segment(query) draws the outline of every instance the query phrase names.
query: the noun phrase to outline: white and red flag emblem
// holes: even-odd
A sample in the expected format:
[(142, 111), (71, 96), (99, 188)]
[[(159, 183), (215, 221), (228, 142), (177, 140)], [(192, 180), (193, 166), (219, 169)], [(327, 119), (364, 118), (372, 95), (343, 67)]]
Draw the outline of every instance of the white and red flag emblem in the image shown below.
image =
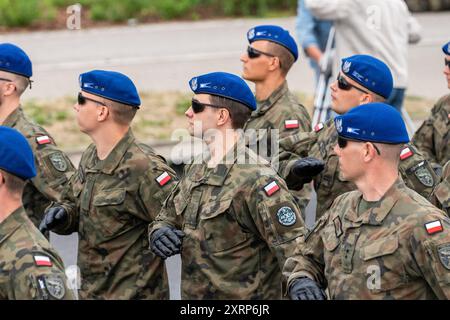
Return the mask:
[(275, 181), (272, 181), (272, 182), (265, 186), (264, 189), (267, 195), (270, 196), (272, 195), (280, 189), (280, 188)]
[(167, 182), (171, 180), (171, 176), (166, 172), (164, 172), (164, 173), (157, 177), (156, 179), (158, 183), (161, 186), (163, 186), (168, 183)]

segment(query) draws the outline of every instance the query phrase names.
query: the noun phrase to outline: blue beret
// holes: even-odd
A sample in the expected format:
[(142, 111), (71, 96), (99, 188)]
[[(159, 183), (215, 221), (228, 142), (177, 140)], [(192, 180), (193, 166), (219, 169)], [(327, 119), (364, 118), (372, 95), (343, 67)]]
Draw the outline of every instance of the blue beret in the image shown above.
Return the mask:
[(389, 98), (393, 88), (393, 78), (390, 69), (385, 63), (378, 59), (368, 55), (354, 55), (349, 57), (342, 59), (341, 69), (344, 74), (369, 90), (385, 98)]
[(450, 55), (450, 42), (449, 42), (445, 44), (442, 48), (443, 52), (447, 55)]
[(410, 142), (405, 124), (399, 112), (393, 107), (384, 103), (368, 103), (351, 109), (350, 111), (343, 115), (335, 117), (334, 121), (338, 135), (350, 139), (364, 141), (376, 142), (390, 144), (400, 144)]
[(16, 130), (5, 126), (0, 126), (0, 169), (26, 180), (30, 179), (36, 176), (36, 172), (34, 158), (31, 148), (24, 136)]
[(213, 72), (192, 78), (189, 82), (192, 91), (196, 94), (207, 94), (224, 97), (241, 103), (247, 106), (252, 110), (256, 110), (256, 100), (251, 90), (244, 80), (237, 76), (229, 73), (221, 72)]
[(112, 71), (94, 70), (89, 72), (81, 74), (79, 77), (80, 86), (83, 91), (114, 101), (138, 108), (141, 103), (139, 95), (136, 88), (131, 79), (121, 73)]
[(0, 70), (8, 72), (13, 73), (29, 78), (32, 76), (32, 65), (31, 61), (26, 53), (20, 48), (12, 44), (8, 43), (2, 43), (0, 46)]
[(283, 46), (291, 52), (296, 62), (298, 58), (298, 48), (294, 38), (290, 35), (288, 31), (278, 26), (272, 25), (260, 25), (262, 26), (257, 26), (251, 29), (247, 32), (247, 36), (249, 43), (260, 40), (265, 40), (273, 42)]

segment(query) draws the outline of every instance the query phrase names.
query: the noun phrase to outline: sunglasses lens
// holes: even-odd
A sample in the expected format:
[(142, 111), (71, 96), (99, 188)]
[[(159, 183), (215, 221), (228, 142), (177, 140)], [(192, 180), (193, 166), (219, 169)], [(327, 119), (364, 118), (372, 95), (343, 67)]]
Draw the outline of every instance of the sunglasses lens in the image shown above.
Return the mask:
[(79, 101), (77, 101), (79, 105), (84, 105), (86, 103), (86, 99), (83, 97), (81, 93), (78, 94), (78, 98), (77, 100)]
[(450, 60), (445, 59), (444, 62), (445, 62), (445, 66), (449, 67), (450, 69)]
[(351, 88), (351, 87), (347, 82), (342, 76), (338, 76), (337, 81), (338, 81), (338, 85), (339, 89), (344, 90), (350, 90)]
[(347, 140), (343, 139), (342, 137), (338, 136), (338, 145), (341, 149), (345, 148), (347, 144)]
[(198, 113), (203, 111), (205, 107), (205, 106), (198, 102), (194, 100), (192, 100), (192, 108), (194, 113)]
[(253, 48), (249, 46), (247, 49), (247, 52), (250, 59), (256, 58), (260, 56), (260, 53), (256, 52)]

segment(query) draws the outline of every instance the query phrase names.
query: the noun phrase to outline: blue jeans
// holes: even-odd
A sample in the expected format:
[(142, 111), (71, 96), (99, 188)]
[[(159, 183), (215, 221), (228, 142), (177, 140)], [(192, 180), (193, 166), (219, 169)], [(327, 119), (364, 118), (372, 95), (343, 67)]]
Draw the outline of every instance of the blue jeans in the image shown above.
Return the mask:
[(405, 89), (403, 88), (394, 88), (390, 96), (387, 100), (386, 103), (392, 106), (397, 109), (397, 111), (401, 112), (401, 110), (403, 103), (405, 93)]

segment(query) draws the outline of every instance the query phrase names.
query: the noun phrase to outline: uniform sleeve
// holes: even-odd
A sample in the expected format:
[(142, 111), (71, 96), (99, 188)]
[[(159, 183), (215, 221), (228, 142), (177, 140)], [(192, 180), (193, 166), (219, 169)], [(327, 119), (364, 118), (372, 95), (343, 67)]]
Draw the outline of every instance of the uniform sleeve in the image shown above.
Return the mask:
[(327, 282), (324, 275), (325, 264), (323, 255), (324, 249), (324, 244), (321, 237), (321, 232), (326, 226), (329, 219), (328, 211), (318, 220), (313, 228), (299, 244), (294, 255), (287, 260), (283, 269), (283, 277), (284, 279), (283, 284), (288, 288), (295, 279), (302, 277), (308, 277), (316, 281), (323, 288), (327, 288)]
[(354, 0), (305, 0), (305, 4), (306, 6), (316, 18), (324, 20), (338, 20), (347, 18), (351, 13), (352, 9), (354, 5)]
[[(265, 241), (270, 249), (277, 258), (281, 270), (287, 258), (293, 254), (297, 245), (298, 238), (303, 236), (305, 232), (304, 222), (300, 211), (293, 197), (288, 190), (284, 182), (278, 177), (274, 175), (261, 176), (256, 182), (247, 188), (252, 192), (242, 192), (246, 209), (234, 208), (234, 212), (245, 212), (245, 215), (237, 218), (240, 223), (248, 228)], [(238, 200), (234, 205), (242, 202)]]
[(14, 269), (10, 274), (10, 284), (8, 298), (12, 300), (74, 300), (73, 292), (68, 288), (67, 279), (64, 272), (62, 262), (46, 252), (35, 251), (33, 252), (28, 252), (17, 258), (14, 264)]
[(410, 249), (415, 259), (424, 278), (432, 290), (438, 298), (446, 300), (450, 299), (450, 219), (441, 214), (433, 214), (426, 216), (423, 222), (417, 225), (410, 240)]
[(433, 108), (429, 117), (424, 121), (420, 127), (415, 133), (412, 139), (412, 141), (428, 160), (433, 163), (438, 163), (438, 160), (436, 158), (436, 151), (434, 148), (434, 131), (433, 122), (435, 119), (436, 114), (436, 110), (440, 107), (437, 103)]

